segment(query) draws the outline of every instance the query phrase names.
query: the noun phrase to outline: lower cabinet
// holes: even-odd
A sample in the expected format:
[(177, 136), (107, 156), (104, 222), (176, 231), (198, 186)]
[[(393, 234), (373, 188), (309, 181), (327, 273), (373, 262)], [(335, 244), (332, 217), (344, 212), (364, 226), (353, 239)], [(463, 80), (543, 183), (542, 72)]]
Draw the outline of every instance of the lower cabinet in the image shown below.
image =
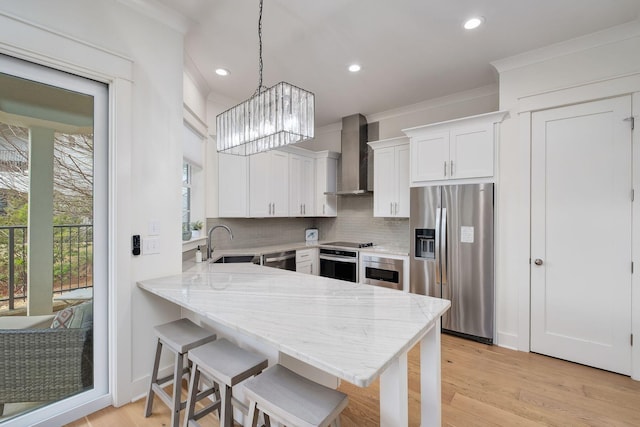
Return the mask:
[(298, 272), (315, 275), (319, 275), (319, 252), (317, 248), (310, 248), (308, 249), (301, 249), (296, 251), (296, 271)]

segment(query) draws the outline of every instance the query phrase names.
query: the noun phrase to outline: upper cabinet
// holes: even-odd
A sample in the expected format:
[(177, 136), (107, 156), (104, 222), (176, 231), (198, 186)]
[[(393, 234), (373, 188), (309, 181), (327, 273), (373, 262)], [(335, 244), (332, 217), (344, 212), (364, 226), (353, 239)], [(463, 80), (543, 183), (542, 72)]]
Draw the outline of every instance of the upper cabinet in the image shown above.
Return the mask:
[(315, 153), (316, 170), (315, 189), (315, 216), (320, 217), (333, 217), (337, 216), (337, 196), (334, 194), (324, 194), (328, 192), (335, 193), (337, 189), (337, 165), (339, 153), (327, 151)]
[(324, 192), (335, 192), (336, 188), (337, 160), (340, 154), (327, 151), (315, 152), (295, 147), (289, 147), (283, 150), (274, 150), (253, 155), (248, 157), (218, 153), (218, 177), (219, 217), (294, 217), (337, 216), (337, 196), (325, 195)]
[(249, 157), (249, 212), (251, 217), (285, 217), (289, 216), (289, 157), (288, 153), (275, 150), (256, 154)]
[(219, 217), (247, 217), (249, 213), (248, 207), (249, 203), (248, 197), (249, 173), (248, 165), (249, 161), (249, 157), (218, 153), (218, 203), (219, 209), (218, 213)]
[(371, 142), (368, 143), (374, 151), (373, 159), (374, 163), (374, 206), (373, 213), (375, 217), (409, 217), (409, 163), (410, 153), (409, 138), (401, 137)]
[(313, 158), (308, 157), (296, 154), (289, 154), (289, 216), (305, 217), (306, 216), (315, 216), (315, 162)]
[(501, 122), (506, 115), (506, 110), (464, 118), (406, 129), (402, 131), (410, 137), (410, 186), (418, 186), (432, 184), (436, 181), (460, 180), (475, 181), (493, 181), (495, 159), (496, 123)]

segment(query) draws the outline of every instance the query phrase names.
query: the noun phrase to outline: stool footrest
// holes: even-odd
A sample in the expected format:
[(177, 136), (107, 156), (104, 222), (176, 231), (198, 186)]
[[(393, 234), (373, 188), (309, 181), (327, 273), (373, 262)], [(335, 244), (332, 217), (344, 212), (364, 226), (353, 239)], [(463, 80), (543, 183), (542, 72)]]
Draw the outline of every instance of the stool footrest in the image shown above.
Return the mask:
[[(174, 407), (173, 406), (173, 398), (162, 388), (157, 384), (152, 384), (153, 392), (170, 408)], [(180, 409), (184, 409), (186, 406), (186, 401), (181, 401), (180, 405)]]

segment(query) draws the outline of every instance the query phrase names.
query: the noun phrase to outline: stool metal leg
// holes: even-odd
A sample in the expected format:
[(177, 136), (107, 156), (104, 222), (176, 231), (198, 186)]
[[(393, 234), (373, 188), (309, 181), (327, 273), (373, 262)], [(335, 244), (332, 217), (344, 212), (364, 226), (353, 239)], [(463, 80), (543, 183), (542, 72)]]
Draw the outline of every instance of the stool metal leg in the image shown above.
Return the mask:
[(145, 417), (149, 417), (151, 415), (153, 403), (154, 395), (153, 386), (157, 379), (159, 367), (162, 345), (161, 341), (158, 339), (153, 369), (150, 382), (149, 389), (147, 396), (145, 407)]
[(182, 386), (181, 386), (184, 369), (183, 354), (179, 352), (176, 356), (174, 368), (173, 400), (172, 417), (171, 427), (179, 427), (179, 418), (181, 407), (181, 392)]
[(195, 410), (196, 399), (198, 391), (200, 378), (200, 372), (197, 365), (193, 364), (192, 367), (192, 371), (189, 385), (189, 389), (187, 401), (185, 411), (186, 412), (184, 425), (185, 427), (189, 425), (189, 420), (194, 416)]
[(221, 427), (233, 427), (233, 415), (232, 398), (231, 400), (232, 392), (232, 388), (225, 384), (223, 389), (222, 387), (221, 413), (220, 424)]

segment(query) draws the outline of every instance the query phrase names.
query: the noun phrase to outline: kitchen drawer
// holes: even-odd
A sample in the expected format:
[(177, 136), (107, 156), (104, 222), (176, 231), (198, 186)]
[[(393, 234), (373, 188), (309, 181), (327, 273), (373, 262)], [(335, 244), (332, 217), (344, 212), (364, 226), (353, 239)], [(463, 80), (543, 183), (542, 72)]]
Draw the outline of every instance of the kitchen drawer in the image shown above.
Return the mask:
[(296, 252), (296, 261), (297, 263), (307, 261), (312, 261), (316, 255), (316, 249), (312, 248), (308, 248), (310, 249), (306, 249), (298, 250)]

